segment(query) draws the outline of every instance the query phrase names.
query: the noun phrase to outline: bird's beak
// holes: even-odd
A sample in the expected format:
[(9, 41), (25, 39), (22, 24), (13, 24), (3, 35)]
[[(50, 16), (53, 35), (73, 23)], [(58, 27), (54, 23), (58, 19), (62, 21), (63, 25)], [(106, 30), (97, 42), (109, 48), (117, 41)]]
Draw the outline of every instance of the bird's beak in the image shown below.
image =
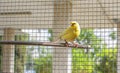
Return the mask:
[(71, 26), (74, 26), (74, 24), (71, 24)]

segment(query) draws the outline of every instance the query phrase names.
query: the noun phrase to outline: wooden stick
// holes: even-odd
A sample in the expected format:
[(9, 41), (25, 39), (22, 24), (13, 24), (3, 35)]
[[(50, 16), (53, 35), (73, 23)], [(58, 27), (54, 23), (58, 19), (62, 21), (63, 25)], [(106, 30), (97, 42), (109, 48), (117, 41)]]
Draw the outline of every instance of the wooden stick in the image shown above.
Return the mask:
[[(43, 42), (32, 42), (18, 41), (0, 41), (0, 44), (5, 44), (18, 45), (37, 45), (44, 46), (48, 46), (61, 47), (67, 47), (76, 48), (74, 45), (72, 45), (66, 46), (65, 43), (57, 43)], [(83, 45), (79, 44), (77, 48), (85, 49), (91, 49), (91, 47), (86, 45)]]

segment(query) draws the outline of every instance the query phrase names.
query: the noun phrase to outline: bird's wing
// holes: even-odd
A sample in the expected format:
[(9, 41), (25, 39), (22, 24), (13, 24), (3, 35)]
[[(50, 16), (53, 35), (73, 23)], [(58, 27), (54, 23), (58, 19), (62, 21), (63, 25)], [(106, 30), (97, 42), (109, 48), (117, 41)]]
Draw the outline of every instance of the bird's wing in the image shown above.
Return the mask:
[(73, 32), (71, 27), (68, 27), (67, 29), (63, 31), (60, 35), (60, 38), (65, 35), (70, 34), (68, 33)]
[(72, 41), (77, 37), (73, 34), (75, 33), (69, 33), (64, 35), (60, 38), (67, 41)]

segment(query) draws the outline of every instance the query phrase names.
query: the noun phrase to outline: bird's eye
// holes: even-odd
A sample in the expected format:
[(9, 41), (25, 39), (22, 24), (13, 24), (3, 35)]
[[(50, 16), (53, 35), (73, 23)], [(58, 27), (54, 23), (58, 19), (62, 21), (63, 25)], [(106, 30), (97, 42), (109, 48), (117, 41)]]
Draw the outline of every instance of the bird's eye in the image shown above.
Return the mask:
[(76, 24), (74, 23), (73, 22), (71, 26), (74, 26)]

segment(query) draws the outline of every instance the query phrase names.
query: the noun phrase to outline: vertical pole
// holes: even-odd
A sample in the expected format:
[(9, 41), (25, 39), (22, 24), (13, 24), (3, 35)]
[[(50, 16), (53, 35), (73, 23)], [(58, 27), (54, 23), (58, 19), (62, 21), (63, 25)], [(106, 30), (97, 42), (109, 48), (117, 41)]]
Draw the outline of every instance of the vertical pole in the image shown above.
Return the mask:
[(117, 41), (118, 49), (117, 62), (117, 73), (120, 73), (120, 24), (118, 24), (117, 27)]
[[(2, 73), (14, 73), (14, 46), (12, 45), (3, 45), (2, 52)], [(6, 28), (5, 27), (4, 32), (3, 40), (14, 40), (14, 37), (15, 33), (14, 29), (10, 28)]]
[[(72, 5), (71, 0), (55, 0), (54, 3), (54, 17), (53, 30), (53, 34), (54, 38), (58, 37), (58, 36), (64, 29), (65, 28), (69, 25), (66, 24), (69, 24), (72, 17), (71, 18), (72, 14)], [(71, 62), (72, 64), (71, 59), (71, 49), (65, 48), (63, 48), (55, 49), (59, 47), (56, 47), (53, 52), (53, 73), (71, 73)]]

